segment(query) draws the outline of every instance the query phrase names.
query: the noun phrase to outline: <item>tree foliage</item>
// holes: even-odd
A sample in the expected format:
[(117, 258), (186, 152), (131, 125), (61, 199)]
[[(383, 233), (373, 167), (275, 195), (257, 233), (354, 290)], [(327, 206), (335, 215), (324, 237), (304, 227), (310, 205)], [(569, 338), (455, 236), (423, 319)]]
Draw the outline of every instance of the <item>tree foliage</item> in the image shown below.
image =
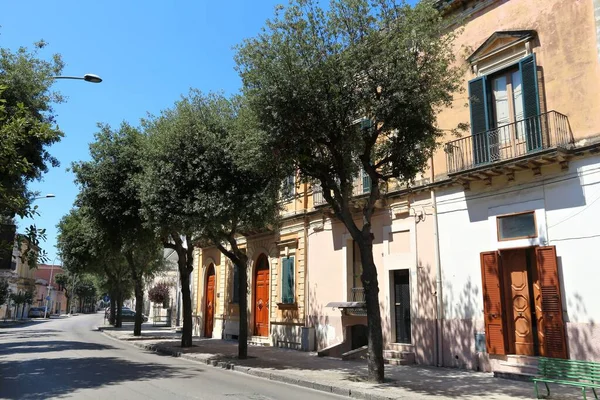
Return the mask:
[(158, 303), (162, 304), (168, 300), (171, 287), (167, 282), (159, 282), (149, 289), (148, 293), (148, 297), (151, 302)]
[(96, 227), (97, 235), (102, 235), (106, 244), (115, 252), (120, 252), (129, 267), (130, 276), (135, 288), (136, 304), (136, 318), (134, 326), (134, 335), (141, 335), (142, 313), (144, 289), (144, 280), (152, 275), (162, 267), (162, 243), (141, 212), (140, 177), (143, 171), (142, 162), (145, 137), (139, 130), (123, 122), (117, 130), (105, 124), (99, 125), (100, 130), (95, 136), (95, 141), (90, 144), (91, 161), (74, 163), (73, 167), (80, 190), (77, 201), (78, 206), (84, 209)]
[(16, 215), (23, 217), (30, 213), (30, 204), (33, 194), (27, 188), (27, 183), (41, 178), (48, 169), (48, 165), (58, 166), (58, 160), (49, 154), (48, 147), (60, 140), (63, 134), (56, 124), (51, 104), (64, 101), (60, 94), (49, 89), (53, 82), (52, 77), (60, 74), (64, 65), (60, 55), (54, 55), (51, 61), (40, 59), (38, 51), (46, 46), (46, 42), (38, 42), (33, 52), (23, 47), (14, 52), (5, 48), (0, 48), (0, 214), (9, 217)]
[[(259, 129), (253, 113), (247, 108), (240, 97), (228, 98), (220, 94), (204, 94), (193, 89), (188, 95), (158, 117), (146, 122), (145, 127), (149, 136), (147, 166), (144, 182), (144, 203), (150, 219), (164, 236), (170, 233), (172, 242), (176, 243), (177, 236), (185, 236), (189, 246), (197, 241), (214, 244), (240, 268), (240, 281), (246, 282), (247, 256), (238, 246), (237, 241), (242, 236), (260, 231), (277, 223), (278, 213), (278, 193), (281, 182), (281, 174), (275, 155), (271, 150), (267, 136)], [(247, 285), (240, 285), (240, 315), (239, 358), (246, 358), (247, 324), (246, 300), (247, 296)], [(187, 275), (192, 269), (182, 271)]]
[[(458, 90), (460, 73), (455, 67), (452, 49), (453, 34), (445, 32), (441, 17), (433, 1), (421, 1), (414, 7), (392, 0), (332, 0), (328, 11), (319, 7), (317, 0), (293, 0), (288, 7), (279, 9), (260, 35), (245, 41), (238, 49), (236, 60), (249, 102), (276, 150), (289, 156), (298, 167), (301, 175), (321, 185), (324, 197), (338, 219), (344, 223), (360, 250), (363, 269), (362, 280), (366, 295), (369, 335), (369, 378), (383, 382), (383, 343), (378, 295), (377, 271), (373, 259), (371, 219), (375, 211), (375, 204), (385, 193), (391, 180), (410, 183), (420, 171), (424, 170), (435, 149), (442, 132), (436, 125), (436, 115), (440, 108), (451, 105), (452, 94)], [(361, 218), (354, 214), (352, 201), (354, 182), (362, 171), (371, 179), (363, 204)]]
[[(63, 261), (63, 266), (68, 275), (68, 281), (69, 302), (73, 299), (75, 291), (85, 274), (93, 274), (105, 279), (105, 284), (113, 299), (122, 304), (123, 299), (127, 296), (132, 285), (128, 265), (120, 252), (115, 251), (111, 241), (106, 238), (84, 208), (75, 208), (62, 218), (58, 225), (57, 247)], [(120, 312), (117, 312), (116, 326), (121, 326)]]
[[(61, 94), (51, 90), (52, 77), (60, 74), (64, 65), (60, 56), (55, 54), (50, 61), (39, 57), (39, 51), (47, 46), (45, 42), (39, 41), (33, 50), (22, 47), (15, 51), (5, 48), (0, 48), (0, 224), (14, 224), (14, 216), (34, 218), (37, 214), (37, 208), (31, 204), (36, 194), (27, 188), (29, 183), (40, 179), (50, 166), (58, 166), (58, 160), (48, 153), (48, 147), (59, 141), (63, 134), (56, 124), (52, 104), (63, 102)], [(22, 261), (35, 268), (38, 261), (47, 261), (46, 254), (38, 245), (45, 239), (45, 230), (30, 224), (23, 232), (16, 235), (16, 239)], [(10, 257), (13, 245), (13, 235), (0, 241), (0, 258)]]
[(11, 292), (10, 291), (10, 287), (9, 282), (5, 279), (0, 279), (0, 306), (4, 305), (7, 301)]

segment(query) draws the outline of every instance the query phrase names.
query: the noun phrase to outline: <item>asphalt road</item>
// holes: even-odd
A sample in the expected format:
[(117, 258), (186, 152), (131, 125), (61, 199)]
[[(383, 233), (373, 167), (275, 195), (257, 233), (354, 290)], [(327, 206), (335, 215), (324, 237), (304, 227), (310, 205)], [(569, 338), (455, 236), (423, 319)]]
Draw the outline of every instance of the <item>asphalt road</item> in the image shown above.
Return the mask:
[(102, 322), (103, 314), (75, 316), (68, 318), (34, 321), (24, 326), (0, 328), (0, 399), (39, 399), (60, 398), (89, 399), (200, 399), (305, 400), (309, 399), (324, 400), (342, 399), (343, 397), (263, 379), (231, 371), (226, 371), (182, 359), (150, 353), (107, 337), (93, 328)]

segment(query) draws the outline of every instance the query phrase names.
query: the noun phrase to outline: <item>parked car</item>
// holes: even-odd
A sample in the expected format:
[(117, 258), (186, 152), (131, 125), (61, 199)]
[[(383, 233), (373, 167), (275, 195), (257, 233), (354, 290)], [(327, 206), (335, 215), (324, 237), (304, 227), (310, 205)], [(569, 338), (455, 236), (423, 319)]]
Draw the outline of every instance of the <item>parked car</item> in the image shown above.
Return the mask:
[[(121, 313), (122, 311), (122, 322), (134, 322), (135, 318), (136, 312), (132, 310), (128, 307), (123, 307)], [(142, 316), (143, 322), (147, 322), (148, 321), (148, 317), (144, 315)], [(110, 309), (109, 311), (108, 315), (109, 313), (110, 315)]]
[[(136, 312), (130, 309), (127, 309), (123, 308), (122, 311), (122, 321), (124, 322), (129, 321), (134, 322), (135, 320)], [(143, 322), (147, 322), (148, 321), (148, 317), (144, 315), (142, 315)]]
[[(28, 312), (28, 317), (31, 318), (43, 318), (45, 313), (45, 307), (31, 307)], [(49, 318), (49, 312), (47, 315), (47, 318)]]

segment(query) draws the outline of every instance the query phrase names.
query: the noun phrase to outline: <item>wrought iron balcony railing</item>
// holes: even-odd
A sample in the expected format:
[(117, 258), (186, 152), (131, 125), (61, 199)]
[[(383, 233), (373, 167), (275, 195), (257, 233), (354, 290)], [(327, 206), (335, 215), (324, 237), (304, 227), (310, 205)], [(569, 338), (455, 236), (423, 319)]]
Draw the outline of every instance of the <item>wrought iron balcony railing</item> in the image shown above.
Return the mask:
[(567, 116), (555, 111), (550, 111), (545, 113), (449, 142), (445, 146), (448, 174), (453, 174), (499, 162), (523, 157), (544, 150), (567, 146), (574, 143)]
[[(359, 178), (355, 179), (353, 187), (352, 196), (354, 197), (370, 193), (370, 178), (366, 175), (361, 175)], [(313, 186), (313, 206), (316, 207), (323, 205), (327, 203), (323, 195), (323, 190), (320, 185), (315, 183)]]
[(354, 287), (352, 288), (351, 289), (351, 301), (354, 302), (364, 302), (366, 301), (365, 297), (364, 288), (362, 287)]

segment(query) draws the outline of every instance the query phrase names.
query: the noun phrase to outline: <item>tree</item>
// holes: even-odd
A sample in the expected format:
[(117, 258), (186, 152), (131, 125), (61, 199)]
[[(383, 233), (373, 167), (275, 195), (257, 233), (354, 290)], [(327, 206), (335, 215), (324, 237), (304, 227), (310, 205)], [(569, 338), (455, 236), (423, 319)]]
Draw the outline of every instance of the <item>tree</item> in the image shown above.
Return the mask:
[(239, 304), (240, 320), (238, 356), (243, 359), (247, 357), (247, 275), (248, 259), (246, 253), (238, 245), (238, 239), (250, 233), (266, 230), (268, 226), (276, 224), (279, 210), (278, 197), (282, 177), (264, 132), (258, 130), (254, 116), (239, 97), (228, 98), (219, 94), (205, 95), (193, 89), (188, 96), (176, 103), (174, 108), (166, 112), (160, 117), (146, 124), (149, 135), (151, 152), (147, 173), (145, 191), (149, 212), (160, 226), (190, 237), (205, 243), (210, 242), (232, 261), (239, 273)]
[(5, 279), (0, 279), (0, 306), (4, 305), (9, 298), (10, 293), (9, 282)]
[(162, 267), (162, 243), (148, 224), (141, 212), (140, 177), (143, 171), (142, 162), (145, 136), (137, 129), (123, 122), (118, 129), (114, 130), (108, 125), (99, 125), (100, 130), (95, 136), (95, 142), (90, 144), (91, 160), (73, 164), (73, 170), (80, 188), (77, 204), (84, 208), (98, 230), (97, 234), (103, 236), (106, 242), (114, 251), (122, 254), (128, 265), (131, 278), (134, 284), (136, 303), (136, 314), (133, 334), (140, 337), (143, 315), (144, 281)]
[(83, 275), (88, 274), (94, 274), (106, 279), (106, 287), (110, 290), (111, 298), (116, 300), (117, 311), (111, 315), (116, 316), (114, 323), (117, 327), (121, 327), (121, 311), (124, 298), (130, 292), (131, 282), (128, 265), (120, 252), (114, 250), (111, 242), (101, 235), (102, 231), (94, 224), (94, 220), (87, 215), (86, 209), (78, 208), (72, 210), (62, 218), (58, 225), (59, 234), (57, 240), (57, 247), (63, 261), (63, 266), (69, 275), (71, 299)]
[[(31, 202), (35, 194), (28, 189), (28, 183), (40, 179), (50, 166), (58, 166), (58, 160), (49, 154), (48, 147), (59, 141), (63, 134), (56, 124), (51, 104), (63, 102), (62, 95), (49, 89), (54, 81), (52, 77), (60, 74), (64, 65), (60, 56), (55, 54), (50, 61), (39, 58), (38, 52), (46, 47), (46, 43), (41, 41), (36, 43), (33, 52), (23, 47), (14, 52), (5, 48), (0, 48), (0, 224), (14, 225), (14, 216), (31, 217), (37, 215), (36, 207), (32, 207)], [(22, 256), (31, 266), (35, 266), (38, 259), (45, 260), (45, 252), (32, 249), (28, 246), (44, 239), (44, 232), (32, 224), (25, 233), (17, 236), (19, 243), (27, 238)], [(1, 237), (0, 250), (0, 258), (9, 258), (13, 244), (14, 233), (7, 238)]]
[[(20, 306), (23, 306), (23, 313), (25, 309), (25, 305), (31, 305), (35, 296), (34, 293), (34, 288), (29, 288), (23, 291), (19, 291), (18, 293), (10, 293), (9, 298), (17, 308), (17, 313)], [(24, 316), (22, 314), (21, 318)]]
[[(442, 131), (436, 126), (436, 113), (443, 106), (451, 106), (452, 94), (458, 90), (460, 73), (453, 63), (452, 43), (455, 35), (446, 32), (434, 1), (423, 0), (413, 7), (393, 0), (332, 0), (328, 11), (321, 9), (317, 0), (293, 0), (287, 8), (278, 10), (259, 36), (246, 40), (238, 49), (236, 60), (246, 94), (262, 128), (268, 133), (276, 150), (289, 156), (297, 166), (302, 176), (322, 186), (324, 197), (338, 219), (343, 222), (360, 250), (363, 271), (361, 277), (365, 291), (368, 326), (369, 349), (368, 366), (370, 380), (380, 382), (384, 379), (383, 351), (377, 270), (373, 258), (373, 239), (371, 224), (376, 202), (384, 196), (390, 182), (410, 183), (424, 169), (432, 155)], [(353, 183), (361, 173), (369, 177), (362, 204), (353, 200)], [(352, 211), (360, 206), (361, 217)]]

